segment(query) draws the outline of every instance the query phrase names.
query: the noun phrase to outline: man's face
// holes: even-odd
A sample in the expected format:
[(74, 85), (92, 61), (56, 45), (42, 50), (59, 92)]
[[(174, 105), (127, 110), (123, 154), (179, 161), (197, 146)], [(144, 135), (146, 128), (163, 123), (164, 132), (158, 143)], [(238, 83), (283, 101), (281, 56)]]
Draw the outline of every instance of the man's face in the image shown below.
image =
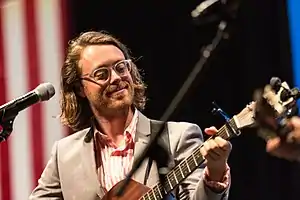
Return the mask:
[(89, 100), (91, 106), (100, 112), (113, 112), (130, 106), (133, 102), (134, 91), (133, 86), (133, 81), (129, 71), (131, 66), (130, 62), (126, 62), (123, 52), (118, 48), (113, 45), (92, 45), (86, 47), (83, 51), (79, 63), (82, 73), (82, 79), (83, 91), (80, 93)]

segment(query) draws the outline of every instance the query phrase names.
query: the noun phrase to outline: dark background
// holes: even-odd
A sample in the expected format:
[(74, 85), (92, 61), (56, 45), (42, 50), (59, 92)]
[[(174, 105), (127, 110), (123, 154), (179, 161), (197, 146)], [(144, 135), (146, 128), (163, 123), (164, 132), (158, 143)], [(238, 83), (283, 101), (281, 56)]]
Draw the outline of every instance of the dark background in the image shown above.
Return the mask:
[[(167, 0), (121, 1), (71, 0), (69, 4), (69, 28), (68, 40), (82, 32), (89, 30), (106, 30), (117, 37), (130, 48), (134, 57), (138, 59), (137, 64), (144, 72), (144, 79), (148, 86), (148, 103), (144, 113), (149, 117), (160, 118), (200, 57), (200, 53), (203, 46), (209, 44), (215, 35), (218, 22), (202, 25), (196, 25), (192, 20), (190, 13), (201, 1), (175, 1)], [(171, 119), (177, 121), (182, 120), (196, 123), (203, 129), (212, 125), (219, 127), (223, 125), (224, 120), (211, 114), (212, 105), (211, 101), (215, 101), (231, 116), (238, 113), (251, 101), (254, 90), (267, 84), (272, 76), (278, 76), (293, 86), (290, 46), (289, 41), (288, 22), (285, 1), (281, 0), (246, 0), (241, 2), (236, 21), (229, 23), (233, 29), (230, 34), (230, 39), (222, 44), (209, 60), (184, 99)], [(229, 160), (232, 176), (232, 185), (230, 195), (230, 200), (271, 199), (299, 199), (296, 195), (299, 188), (297, 181), (300, 177), (300, 168), (295, 164), (272, 157), (265, 153), (265, 143), (257, 135), (255, 130), (244, 129), (242, 136), (232, 139), (233, 149)]]

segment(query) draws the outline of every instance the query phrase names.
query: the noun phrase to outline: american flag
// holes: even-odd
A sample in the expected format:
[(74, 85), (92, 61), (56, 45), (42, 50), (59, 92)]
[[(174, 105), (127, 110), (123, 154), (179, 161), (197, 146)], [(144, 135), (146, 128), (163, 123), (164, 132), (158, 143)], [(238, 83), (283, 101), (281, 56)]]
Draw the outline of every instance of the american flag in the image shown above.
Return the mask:
[(0, 143), (0, 200), (23, 200), (28, 199), (29, 194), (35, 186), (50, 155), (51, 148), (55, 140), (57, 140), (67, 135), (67, 129), (61, 126), (58, 116), (59, 114), (59, 83), (60, 67), (63, 63), (64, 49), (66, 42), (66, 33), (67, 29), (66, 18), (66, 0), (0, 0), (0, 100), (1, 105), (28, 92), (43, 82), (50, 82), (55, 86), (56, 94), (53, 98), (46, 102), (37, 104), (19, 113), (14, 122), (13, 132), (7, 141)]

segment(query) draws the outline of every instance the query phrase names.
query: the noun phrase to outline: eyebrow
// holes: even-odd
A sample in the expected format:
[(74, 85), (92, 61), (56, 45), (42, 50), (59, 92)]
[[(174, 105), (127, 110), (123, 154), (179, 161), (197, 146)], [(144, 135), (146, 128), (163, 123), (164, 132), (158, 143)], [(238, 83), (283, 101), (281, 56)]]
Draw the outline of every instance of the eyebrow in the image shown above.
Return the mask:
[(110, 65), (114, 65), (119, 62), (123, 60), (126, 60), (124, 59), (117, 59), (119, 60), (112, 62), (114, 63), (108, 64), (102, 64), (98, 65), (94, 68), (93, 69), (92, 71), (94, 71), (94, 70), (102, 68), (112, 66)]

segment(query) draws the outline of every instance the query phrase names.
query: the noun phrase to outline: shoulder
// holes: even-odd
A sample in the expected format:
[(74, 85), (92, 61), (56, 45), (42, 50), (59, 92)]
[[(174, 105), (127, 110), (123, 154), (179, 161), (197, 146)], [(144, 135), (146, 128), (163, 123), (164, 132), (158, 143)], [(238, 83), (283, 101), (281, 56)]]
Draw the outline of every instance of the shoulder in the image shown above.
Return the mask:
[[(167, 125), (168, 131), (170, 138), (177, 140), (179, 140), (182, 136), (191, 135), (194, 137), (198, 137), (202, 140), (203, 138), (202, 131), (200, 127), (197, 124), (189, 122), (183, 121), (167, 121)], [(162, 123), (162, 121), (154, 119), (148, 118), (147, 118), (148, 120), (153, 122), (156, 123)]]
[(181, 121), (180, 122), (170, 121), (169, 121), (168, 123), (168, 127), (170, 131), (175, 131), (176, 129), (176, 132), (181, 131), (181, 132), (190, 131), (194, 131), (201, 132), (201, 129), (200, 128), (197, 124), (193, 123)]
[[(174, 155), (179, 149), (185, 148), (189, 148), (194, 145), (195, 146), (201, 145), (203, 142), (203, 136), (202, 132), (200, 128), (197, 124), (183, 121), (168, 121), (167, 124), (169, 138), (169, 142), (171, 149)], [(151, 119), (152, 121), (161, 123), (161, 121)]]
[(81, 130), (74, 133), (61, 139), (57, 141), (57, 147), (59, 150), (70, 149), (68, 150), (76, 148), (77, 146), (82, 144), (84, 141), (87, 135), (87, 134), (90, 130), (90, 128), (86, 128), (86, 129)]
[(167, 122), (168, 128), (169, 140), (170, 148), (175, 160), (180, 160), (185, 159), (183, 158), (192, 152), (192, 150), (193, 150), (202, 144), (204, 140), (202, 132), (200, 128), (197, 124), (188, 122), (180, 121), (169, 121)]
[(197, 124), (188, 122), (182, 122), (184, 121), (178, 122), (171, 121), (169, 122), (168, 123), (168, 130), (170, 137), (178, 141), (181, 140), (186, 140), (194, 138), (195, 139), (203, 140), (203, 135), (201, 129)]

